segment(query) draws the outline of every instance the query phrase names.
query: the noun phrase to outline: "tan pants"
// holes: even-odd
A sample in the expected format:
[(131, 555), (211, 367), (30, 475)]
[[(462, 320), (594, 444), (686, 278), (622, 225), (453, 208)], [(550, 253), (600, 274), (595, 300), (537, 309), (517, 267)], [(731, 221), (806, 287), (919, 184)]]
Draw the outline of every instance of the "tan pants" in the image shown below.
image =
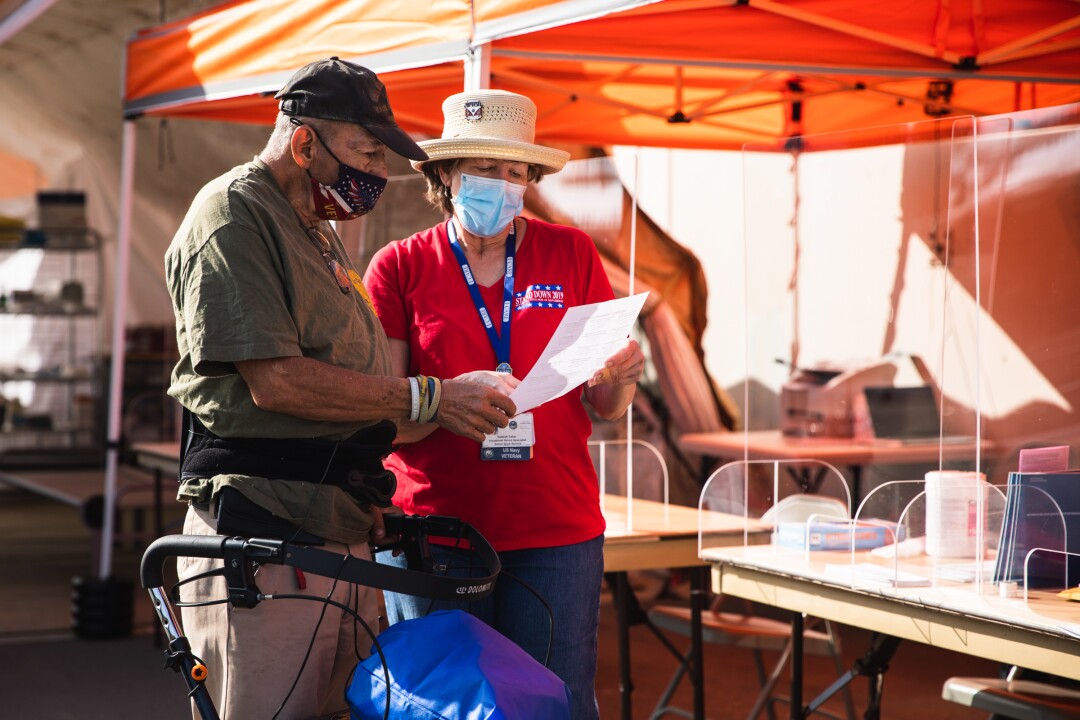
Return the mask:
[[(277, 720), (302, 720), (345, 708), (344, 691), (358, 658), (368, 656), (372, 641), (363, 628), (348, 614), (335, 606), (316, 601), (280, 599), (263, 601), (255, 608), (234, 608), (227, 603), (181, 610), (181, 621), (194, 653), (208, 668), (206, 687), (222, 720), (270, 720), (288, 695), (288, 701)], [(334, 600), (356, 610), (374, 632), (378, 632), (378, 603), (375, 589), (343, 583), (309, 573), (304, 574), (307, 590), (299, 590), (300, 582), (294, 567), (266, 564), (258, 569), (254, 579), (262, 594), (297, 593)], [(227, 598), (225, 579), (217, 577), (194, 582), (181, 588), (180, 599), (185, 602)], [(184, 534), (216, 535), (209, 514), (191, 507), (185, 521)], [(177, 572), (181, 580), (220, 566), (221, 560), (177, 558)], [(348, 546), (329, 541), (320, 549), (370, 559), (370, 549), (365, 545)], [(193, 718), (201, 717), (193, 706)]]

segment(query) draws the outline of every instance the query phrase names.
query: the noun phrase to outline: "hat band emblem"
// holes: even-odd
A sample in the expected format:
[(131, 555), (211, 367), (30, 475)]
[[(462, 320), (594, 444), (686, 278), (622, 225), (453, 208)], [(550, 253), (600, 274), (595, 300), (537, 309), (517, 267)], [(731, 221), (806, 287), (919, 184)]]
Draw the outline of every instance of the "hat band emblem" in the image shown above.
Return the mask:
[(469, 100), (464, 105), (464, 116), (466, 120), (481, 120), (483, 113), (483, 104), (478, 100)]

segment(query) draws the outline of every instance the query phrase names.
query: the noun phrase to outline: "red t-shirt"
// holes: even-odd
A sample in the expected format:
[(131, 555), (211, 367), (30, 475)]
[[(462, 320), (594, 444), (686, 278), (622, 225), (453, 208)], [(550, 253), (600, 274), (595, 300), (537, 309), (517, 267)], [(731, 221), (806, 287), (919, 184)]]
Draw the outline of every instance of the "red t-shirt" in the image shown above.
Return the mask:
[[(592, 539), (604, 531), (597, 478), (587, 445), (592, 426), (579, 392), (571, 392), (533, 409), (536, 444), (528, 461), (482, 461), (479, 443), (439, 428), (421, 442), (400, 446), (385, 462), (399, 480), (394, 502), (410, 514), (457, 516), (474, 525), (499, 551), (567, 545)], [(447, 238), (445, 222), (404, 240), (391, 243), (374, 255), (363, 279), (389, 337), (409, 342), (409, 372), (450, 379), (468, 371), (496, 369), (496, 357)], [(583, 231), (529, 219), (526, 233), (516, 252), (510, 359), (515, 377), (525, 378), (551, 337), (567, 308), (613, 299), (613, 293), (593, 243)], [(480, 291), (495, 325), (501, 333), (502, 279)]]

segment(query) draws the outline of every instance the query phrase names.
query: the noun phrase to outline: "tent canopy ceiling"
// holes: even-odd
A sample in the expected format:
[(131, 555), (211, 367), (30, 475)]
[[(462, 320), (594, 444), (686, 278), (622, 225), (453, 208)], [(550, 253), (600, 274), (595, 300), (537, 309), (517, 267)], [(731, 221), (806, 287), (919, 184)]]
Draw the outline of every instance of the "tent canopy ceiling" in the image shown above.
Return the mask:
[(240, 0), (187, 19), (138, 33), (127, 45), (126, 116), (150, 114), (270, 124), (277, 109), (271, 96), (298, 66), (330, 54), (353, 59), (377, 71), (386, 80), (396, 115), (407, 129), (425, 135), (438, 134), (440, 99), (464, 87), (465, 62), (480, 46), (490, 48), (490, 86), (529, 94), (540, 108), (539, 141), (560, 144), (625, 144), (729, 149), (801, 135), (918, 121), (944, 115), (981, 115), (1080, 102), (1080, 6), (1072, 0), (1030, 0), (1022, 4), (998, 0), (915, 0), (883, 5), (854, 0), (652, 0), (451, 0), (387, 3), (376, 0), (314, 0), (299, 5), (284, 0)]

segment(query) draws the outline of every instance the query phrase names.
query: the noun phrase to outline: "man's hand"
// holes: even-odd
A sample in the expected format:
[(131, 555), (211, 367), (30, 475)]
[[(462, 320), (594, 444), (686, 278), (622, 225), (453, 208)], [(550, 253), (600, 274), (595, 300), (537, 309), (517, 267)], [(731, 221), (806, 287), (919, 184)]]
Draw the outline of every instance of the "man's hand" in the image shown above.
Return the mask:
[[(368, 505), (368, 509), (373, 515), (372, 529), (367, 531), (367, 544), (374, 548), (385, 545), (392, 545), (397, 542), (401, 541), (401, 535), (387, 535), (387, 515), (402, 515), (402, 508), (395, 505), (388, 507), (378, 507), (374, 505)], [(395, 557), (400, 552), (395, 549), (394, 553)]]
[(381, 508), (370, 504), (366, 509), (369, 510), (373, 518), (373, 523), (369, 531), (369, 544), (374, 546), (384, 543), (386, 536), (385, 521), (383, 515), (395, 512), (400, 513), (400, 509), (392, 506), (387, 508)]
[(442, 382), (441, 398), (436, 420), (439, 425), (456, 434), (481, 442), (487, 435), (508, 424), (510, 418), (516, 414), (516, 407), (507, 397), (520, 381), (508, 374), (489, 371), (473, 371)]

